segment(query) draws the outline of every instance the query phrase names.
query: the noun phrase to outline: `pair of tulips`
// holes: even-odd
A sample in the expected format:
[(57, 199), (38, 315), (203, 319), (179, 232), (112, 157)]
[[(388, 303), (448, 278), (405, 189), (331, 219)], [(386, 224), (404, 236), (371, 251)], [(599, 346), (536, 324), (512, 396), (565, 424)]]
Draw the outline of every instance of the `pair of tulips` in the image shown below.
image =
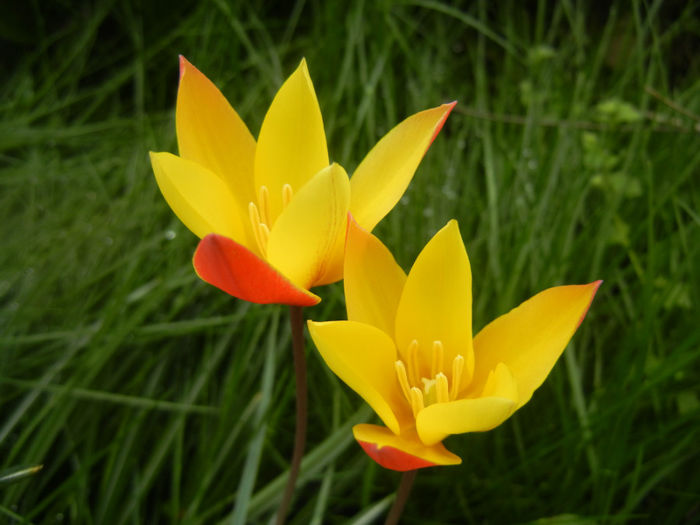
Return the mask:
[(471, 273), (469, 261), (456, 221), (450, 221), (425, 245), (407, 276), (386, 247), (370, 232), (401, 198), (425, 152), (440, 131), (455, 102), (413, 114), (386, 134), (365, 157), (350, 179), (342, 167), (329, 161), (321, 113), (305, 60), (283, 84), (266, 113), (257, 142), (215, 85), (181, 56), (176, 118), (179, 157), (166, 152), (150, 154), (159, 189), (177, 216), (200, 240), (193, 258), (195, 270), (202, 279), (233, 296), (252, 302), (312, 306), (321, 300), (309, 289), (343, 279), (348, 321), (308, 322), (310, 334), (326, 364), (373, 408), (385, 426), (362, 424), (353, 427), (354, 436), (367, 454), (384, 467), (401, 471), (462, 462), (441, 443), (447, 435), (493, 429), (526, 403), (547, 376), (584, 317), (601, 282), (548, 288), (487, 325), (473, 339)]

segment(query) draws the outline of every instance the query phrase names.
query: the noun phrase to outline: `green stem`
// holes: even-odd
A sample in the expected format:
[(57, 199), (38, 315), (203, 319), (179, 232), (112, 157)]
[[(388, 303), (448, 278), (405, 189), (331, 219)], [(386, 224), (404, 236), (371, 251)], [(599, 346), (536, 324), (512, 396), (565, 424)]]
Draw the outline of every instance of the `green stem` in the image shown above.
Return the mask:
[(294, 449), (287, 481), (280, 506), (277, 513), (276, 525), (284, 525), (294, 491), (295, 486), (304, 453), (306, 437), (307, 421), (307, 391), (306, 368), (304, 344), (304, 331), (302, 306), (290, 306), (290, 320), (296, 384), (296, 423)]
[(417, 470), (411, 470), (403, 473), (399, 486), (396, 497), (385, 522), (385, 525), (395, 525), (399, 520), (412, 489), (417, 472)]

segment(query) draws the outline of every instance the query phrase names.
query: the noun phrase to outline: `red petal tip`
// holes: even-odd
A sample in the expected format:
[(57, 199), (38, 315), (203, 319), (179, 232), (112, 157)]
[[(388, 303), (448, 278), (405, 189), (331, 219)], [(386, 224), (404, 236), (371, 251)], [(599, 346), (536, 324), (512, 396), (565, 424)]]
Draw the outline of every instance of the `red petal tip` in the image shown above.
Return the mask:
[(432, 144), (435, 139), (442, 129), (449, 115), (454, 108), (458, 101), (454, 101), (449, 103), (443, 104), (442, 107), (448, 107), (437, 124), (434, 131), (427, 148), (426, 147), (426, 152)]
[(409, 454), (393, 447), (388, 446), (380, 447), (375, 443), (360, 441), (358, 442), (365, 452), (376, 462), (381, 466), (388, 469), (402, 472), (424, 468), (438, 465), (436, 464), (415, 456)]
[(186, 65), (188, 62), (185, 57), (181, 54), (178, 55), (179, 61), (179, 80), (181, 81), (184, 74)]

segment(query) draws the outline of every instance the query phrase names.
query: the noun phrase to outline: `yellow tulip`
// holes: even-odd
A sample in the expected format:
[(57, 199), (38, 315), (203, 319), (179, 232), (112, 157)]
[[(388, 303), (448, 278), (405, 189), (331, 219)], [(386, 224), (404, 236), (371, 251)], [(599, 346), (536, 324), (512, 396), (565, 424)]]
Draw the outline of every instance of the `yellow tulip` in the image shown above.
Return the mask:
[(173, 211), (192, 232), (201, 238), (193, 260), (196, 271), (202, 279), (236, 297), (257, 303), (280, 303), (304, 306), (316, 304), (321, 299), (309, 291), (311, 287), (334, 282), (342, 278), (343, 256), (348, 211), (352, 212), (362, 226), (370, 231), (400, 199), (424, 154), (442, 126), (454, 104), (446, 104), (413, 115), (387, 133), (368, 154), (350, 179), (342, 167), (329, 161), (322, 117), (314, 89), (304, 60), (278, 91), (263, 121), (257, 143), (242, 120), (214, 84), (181, 56), (176, 121), (179, 156), (168, 153), (151, 153), (151, 161), (159, 188)]
[(472, 319), (471, 268), (457, 224), (453, 219), (423, 248), (407, 277), (384, 245), (375, 237), (352, 221), (349, 226), (346, 249), (344, 286), (349, 321), (309, 322), (310, 333), (327, 366), (371, 405), (386, 427), (362, 423), (353, 428), (354, 436), (369, 456), (386, 468), (402, 471), (437, 465), (459, 464), (461, 459), (446, 449), (441, 441), (450, 434), (485, 431), (496, 427), (527, 402), (549, 373), (583, 319), (601, 282), (579, 285), (553, 287), (541, 292), (490, 323), (472, 339)]

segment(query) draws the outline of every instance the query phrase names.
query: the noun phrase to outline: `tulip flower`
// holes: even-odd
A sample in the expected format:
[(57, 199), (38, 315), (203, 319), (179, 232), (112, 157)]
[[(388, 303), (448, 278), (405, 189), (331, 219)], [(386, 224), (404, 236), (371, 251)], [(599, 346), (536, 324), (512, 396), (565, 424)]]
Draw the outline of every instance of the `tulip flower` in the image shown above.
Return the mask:
[(344, 281), (348, 321), (309, 322), (310, 334), (324, 360), (333, 372), (370, 404), (385, 426), (360, 424), (352, 428), (355, 438), (370, 457), (385, 468), (407, 471), (429, 466), (459, 464), (461, 459), (446, 449), (441, 440), (452, 434), (486, 431), (499, 425), (526, 403), (548, 375), (584, 317), (601, 282), (548, 288), (493, 321), (472, 338), (471, 268), (457, 224), (453, 219), (424, 246), (407, 277), (384, 245), (375, 237), (351, 221), (347, 239)]
[(214, 84), (184, 58), (180, 56), (180, 80), (177, 99), (176, 122), (179, 156), (168, 153), (151, 153), (151, 160), (158, 185), (167, 202), (182, 222), (201, 239), (193, 259), (195, 270), (202, 279), (236, 297), (258, 303), (280, 303), (308, 307), (321, 300), (308, 289), (342, 279), (343, 257), (348, 210), (363, 227), (370, 231), (393, 207), (403, 194), (424, 154), (441, 128), (454, 104), (446, 104), (414, 114), (387, 133), (367, 155), (350, 179), (340, 165), (329, 162), (325, 133), (319, 104), (304, 59), (274, 97), (263, 121), (257, 143), (242, 120)]

